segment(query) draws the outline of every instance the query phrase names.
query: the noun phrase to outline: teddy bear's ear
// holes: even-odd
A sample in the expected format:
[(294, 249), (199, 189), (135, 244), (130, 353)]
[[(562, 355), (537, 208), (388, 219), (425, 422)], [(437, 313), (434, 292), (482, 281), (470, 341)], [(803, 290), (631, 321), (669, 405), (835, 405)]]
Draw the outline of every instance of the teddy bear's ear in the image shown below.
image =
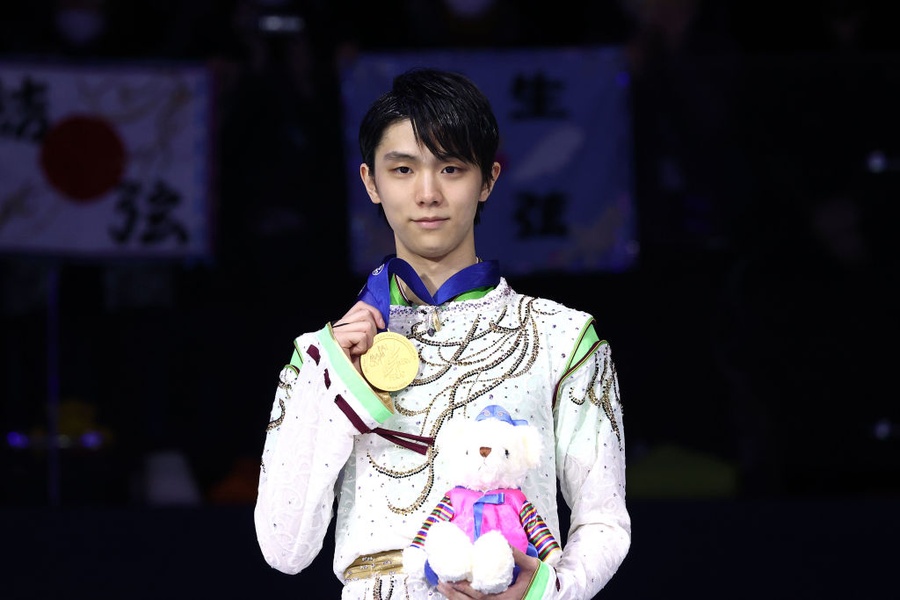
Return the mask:
[(521, 437), (522, 444), (524, 451), (524, 458), (527, 462), (530, 468), (537, 466), (540, 462), (540, 456), (542, 449), (542, 439), (537, 428), (529, 425), (520, 425), (515, 428)]
[(471, 425), (464, 419), (447, 420), (441, 427), (436, 443), (439, 451), (445, 451), (448, 453), (455, 453), (455, 449), (466, 440), (466, 435), (465, 428)]

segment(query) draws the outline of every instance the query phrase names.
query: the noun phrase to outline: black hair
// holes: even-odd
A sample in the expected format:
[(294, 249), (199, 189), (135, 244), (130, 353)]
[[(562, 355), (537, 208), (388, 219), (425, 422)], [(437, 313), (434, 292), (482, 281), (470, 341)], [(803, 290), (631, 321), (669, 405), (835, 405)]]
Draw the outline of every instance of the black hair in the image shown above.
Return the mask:
[[(484, 185), (492, 182), (492, 170), (499, 144), (499, 128), (490, 101), (473, 81), (459, 73), (431, 68), (417, 67), (395, 76), (391, 90), (380, 96), (370, 107), (361, 122), (358, 136), (361, 155), (371, 172), (375, 170), (375, 151), (388, 127), (399, 121), (409, 119), (417, 140), (440, 159), (455, 158), (479, 166)], [(484, 203), (479, 203), (476, 210), (475, 223), (479, 222)]]

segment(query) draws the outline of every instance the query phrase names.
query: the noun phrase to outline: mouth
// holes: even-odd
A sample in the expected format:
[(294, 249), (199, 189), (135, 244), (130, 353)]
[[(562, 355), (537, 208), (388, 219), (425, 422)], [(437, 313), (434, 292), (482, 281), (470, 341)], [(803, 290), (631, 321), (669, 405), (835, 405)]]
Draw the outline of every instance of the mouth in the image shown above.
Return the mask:
[(423, 228), (429, 229), (433, 229), (438, 227), (447, 220), (446, 218), (434, 217), (425, 217), (427, 218), (414, 219), (413, 222)]

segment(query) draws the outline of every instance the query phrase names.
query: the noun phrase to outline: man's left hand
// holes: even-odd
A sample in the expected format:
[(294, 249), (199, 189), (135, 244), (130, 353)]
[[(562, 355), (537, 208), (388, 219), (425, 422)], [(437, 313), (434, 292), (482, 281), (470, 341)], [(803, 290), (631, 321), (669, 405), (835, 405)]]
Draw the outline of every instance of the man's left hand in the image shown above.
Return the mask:
[(511, 546), (515, 563), (520, 569), (515, 582), (504, 591), (494, 594), (485, 594), (473, 589), (469, 581), (451, 582), (441, 582), (436, 588), (450, 600), (466, 600), (470, 599), (485, 600), (522, 600), (528, 591), (532, 579), (541, 562), (538, 558), (529, 556), (520, 550)]

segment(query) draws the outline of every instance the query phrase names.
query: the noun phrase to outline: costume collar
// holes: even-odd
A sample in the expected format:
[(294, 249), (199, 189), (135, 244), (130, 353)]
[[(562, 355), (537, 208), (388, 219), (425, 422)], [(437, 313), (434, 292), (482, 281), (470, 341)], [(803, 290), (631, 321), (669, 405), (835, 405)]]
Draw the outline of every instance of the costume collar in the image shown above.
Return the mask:
[(381, 265), (371, 272), (365, 284), (359, 294), (358, 299), (375, 307), (382, 314), (386, 328), (390, 317), (389, 309), (393, 296), (392, 288), (396, 284), (395, 278), (400, 277), (416, 296), (429, 305), (438, 306), (446, 302), (459, 299), (464, 294), (468, 294), (483, 288), (493, 288), (500, 282), (499, 264), (496, 260), (482, 261), (460, 270), (445, 281), (435, 294), (431, 294), (410, 264), (392, 254), (385, 257)]

